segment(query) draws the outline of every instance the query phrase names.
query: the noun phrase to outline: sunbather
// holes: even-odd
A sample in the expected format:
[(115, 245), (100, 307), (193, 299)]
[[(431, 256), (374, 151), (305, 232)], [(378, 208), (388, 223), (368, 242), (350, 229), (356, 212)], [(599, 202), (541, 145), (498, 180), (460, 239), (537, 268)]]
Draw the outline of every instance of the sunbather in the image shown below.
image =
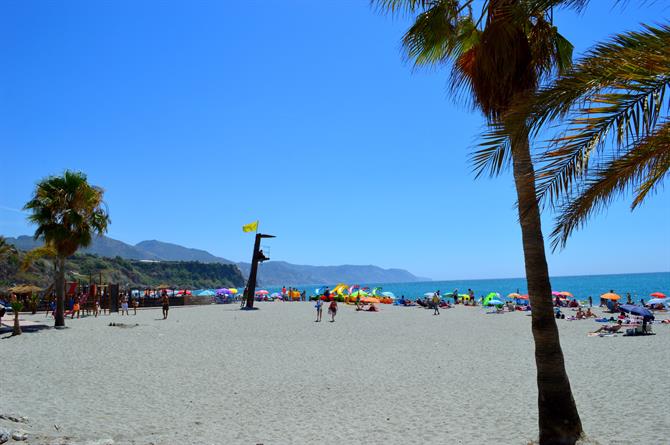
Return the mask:
[(597, 333), (604, 332), (613, 333), (617, 332), (623, 327), (622, 322), (623, 321), (619, 320), (618, 319), (617, 324), (611, 326), (607, 325), (605, 325), (601, 327), (597, 330), (591, 333)]

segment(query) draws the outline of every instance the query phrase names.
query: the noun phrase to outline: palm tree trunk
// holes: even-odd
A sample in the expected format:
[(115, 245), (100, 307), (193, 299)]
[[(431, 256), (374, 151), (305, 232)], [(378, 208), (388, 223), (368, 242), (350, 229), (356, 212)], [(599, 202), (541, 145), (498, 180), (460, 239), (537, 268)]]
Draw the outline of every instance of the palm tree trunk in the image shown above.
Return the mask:
[(65, 277), (65, 258), (57, 257), (55, 262), (56, 264), (56, 277), (55, 281), (56, 293), (56, 304), (55, 323), (55, 327), (65, 327), (64, 308), (64, 299)]
[(536, 195), (534, 170), (527, 137), (512, 143), (513, 170), (517, 194), (519, 216), (522, 234), (526, 276), (532, 311), (532, 330), (535, 346), (535, 355), (537, 374), (539, 421), (539, 440), (541, 445), (553, 445), (574, 444), (582, 436), (582, 427), (566, 371), (556, 323), (554, 316), (550, 282), (544, 247), (539, 207)]

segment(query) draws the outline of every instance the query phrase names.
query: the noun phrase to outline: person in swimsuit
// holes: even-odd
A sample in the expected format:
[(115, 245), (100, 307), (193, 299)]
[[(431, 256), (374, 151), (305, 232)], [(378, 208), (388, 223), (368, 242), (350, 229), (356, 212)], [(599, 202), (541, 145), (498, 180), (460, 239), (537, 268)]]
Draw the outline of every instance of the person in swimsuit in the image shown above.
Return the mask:
[(166, 290), (163, 290), (162, 299), (162, 305), (163, 319), (167, 319), (168, 315), (169, 307), (169, 299)]
[(597, 330), (591, 333), (598, 333), (602, 332), (615, 333), (619, 331), (623, 326), (621, 320), (618, 320), (616, 324), (612, 326), (606, 325), (605, 325), (601, 327)]
[(138, 314), (137, 313), (137, 309), (139, 304), (137, 298), (133, 298), (132, 301), (132, 306), (134, 310), (134, 315)]
[(331, 322), (334, 322), (337, 311), (337, 301), (333, 299), (330, 303), (329, 308), (329, 313), (331, 316)]
[(78, 320), (80, 317), (80, 300), (78, 296), (77, 296), (74, 301), (72, 313), (71, 318), (72, 320), (74, 317), (76, 312)]
[(122, 294), (121, 301), (121, 315), (125, 315), (124, 314), (129, 316), (129, 311), (128, 298), (126, 294)]
[(320, 322), (322, 318), (322, 312), (323, 302), (321, 299), (317, 299), (315, 306), (317, 314), (317, 318), (316, 318), (315, 322)]

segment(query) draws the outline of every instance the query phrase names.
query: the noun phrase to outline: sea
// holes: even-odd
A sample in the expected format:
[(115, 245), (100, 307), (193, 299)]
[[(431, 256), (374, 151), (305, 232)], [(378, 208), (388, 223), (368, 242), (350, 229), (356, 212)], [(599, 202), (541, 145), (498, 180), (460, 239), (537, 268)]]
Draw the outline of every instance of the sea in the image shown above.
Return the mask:
[[(642, 299), (649, 301), (651, 293), (662, 292), (670, 297), (670, 272), (600, 275), (567, 276), (551, 277), (552, 291), (570, 291), (578, 300), (587, 300), (590, 295), (597, 302), (600, 295), (611, 291), (622, 296), (624, 301), (628, 293), (636, 303)], [(500, 279), (482, 279), (434, 281), (399, 283), (346, 283), (350, 285), (358, 284), (362, 287), (381, 287), (383, 292), (393, 292), (397, 297), (404, 296), (411, 299), (422, 298), (424, 294), (438, 290), (443, 294), (449, 294), (456, 290), (460, 293), (467, 293), (467, 289), (472, 289), (477, 297), (484, 296), (491, 292), (497, 292), (504, 296), (510, 293), (517, 292), (523, 295), (527, 293), (526, 278), (504, 278)], [(302, 291), (306, 290), (307, 295), (313, 295), (319, 287), (328, 286), (332, 289), (337, 283), (321, 283), (317, 285), (293, 286)], [(280, 291), (282, 287), (264, 287), (271, 293)]]

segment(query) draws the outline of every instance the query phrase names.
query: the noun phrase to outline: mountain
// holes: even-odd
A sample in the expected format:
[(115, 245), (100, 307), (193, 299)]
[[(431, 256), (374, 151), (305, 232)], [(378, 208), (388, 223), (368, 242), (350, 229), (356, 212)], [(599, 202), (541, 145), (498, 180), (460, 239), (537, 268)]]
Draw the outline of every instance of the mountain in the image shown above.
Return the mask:
[(143, 241), (135, 245), (134, 247), (154, 256), (162, 260), (177, 261), (197, 261), (205, 263), (215, 263), (230, 264), (234, 262), (215, 256), (206, 251), (198, 249), (188, 248), (175, 244), (163, 242), (155, 240)]
[[(82, 249), (79, 252), (87, 253), (110, 258), (119, 257), (127, 259), (144, 260), (158, 260), (163, 259), (156, 255), (120, 241), (104, 236), (96, 237), (88, 248)], [(23, 235), (16, 238), (7, 237), (7, 243), (15, 245), (16, 249), (27, 251), (42, 245), (42, 241), (35, 241), (32, 237)]]
[[(313, 266), (293, 264), (281, 261), (270, 261), (260, 265), (258, 280), (259, 284), (264, 286), (281, 285), (330, 284), (339, 282), (366, 283), (429, 281), (429, 279), (416, 276), (405, 270), (399, 269), (385, 269), (370, 265)], [(118, 257), (132, 260), (185, 261), (212, 264), (236, 264), (231, 261), (214, 255), (204, 250), (189, 248), (175, 244), (153, 240), (140, 242), (134, 246), (105, 236), (94, 238), (91, 246), (79, 252), (86, 254), (92, 254), (102, 257), (113, 258)], [(7, 238), (7, 242), (14, 245), (20, 250), (30, 250), (42, 244), (27, 236), (20, 236), (16, 238)], [(236, 263), (244, 276), (248, 276), (250, 267), (248, 263)]]
[[(280, 286), (285, 285), (290, 286), (312, 284), (332, 284), (341, 282), (352, 283), (376, 283), (429, 281), (430, 279), (418, 277), (405, 270), (399, 269), (384, 269), (377, 266), (369, 265), (314, 266), (293, 264), (281, 261), (270, 261), (259, 265), (258, 282), (264, 286)], [(248, 276), (250, 269), (250, 263), (237, 263), (244, 276)]]

